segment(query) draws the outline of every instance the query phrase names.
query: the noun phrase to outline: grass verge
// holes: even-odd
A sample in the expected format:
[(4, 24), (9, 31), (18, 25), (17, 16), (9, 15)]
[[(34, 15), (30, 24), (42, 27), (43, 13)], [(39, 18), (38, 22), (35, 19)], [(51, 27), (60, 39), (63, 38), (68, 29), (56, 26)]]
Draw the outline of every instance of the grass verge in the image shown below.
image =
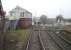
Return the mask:
[[(6, 39), (7, 43), (6, 41), (7, 45), (7, 47), (5, 48), (9, 48), (9, 50), (11, 49), (14, 50), (15, 48), (18, 48), (19, 50), (20, 45), (24, 48), (25, 48), (28, 40), (31, 33), (31, 30), (29, 29), (21, 29), (17, 30), (13, 33), (8, 33)], [(22, 44), (19, 44), (20, 41)], [(11, 44), (12, 44), (12, 45), (11, 46)], [(17, 46), (16, 47), (16, 45), (17, 45)], [(9, 46), (10, 47), (8, 47), (8, 46)], [(14, 49), (13, 49), (13, 48), (14, 48)]]

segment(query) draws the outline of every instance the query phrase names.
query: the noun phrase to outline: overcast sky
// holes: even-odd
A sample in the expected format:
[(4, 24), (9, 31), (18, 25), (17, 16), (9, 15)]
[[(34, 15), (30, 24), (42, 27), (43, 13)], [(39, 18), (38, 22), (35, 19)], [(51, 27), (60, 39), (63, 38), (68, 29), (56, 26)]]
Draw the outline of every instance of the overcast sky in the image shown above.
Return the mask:
[(62, 14), (65, 18), (70, 18), (71, 16), (71, 0), (2, 0), (2, 3), (5, 11), (8, 12), (14, 8), (15, 8), (16, 5), (18, 5), (23, 8), (29, 11), (34, 15), (32, 16), (37, 16), (38, 17), (42, 15), (43, 14), (47, 15), (49, 17), (53, 17), (53, 18), (57, 16), (58, 14)]

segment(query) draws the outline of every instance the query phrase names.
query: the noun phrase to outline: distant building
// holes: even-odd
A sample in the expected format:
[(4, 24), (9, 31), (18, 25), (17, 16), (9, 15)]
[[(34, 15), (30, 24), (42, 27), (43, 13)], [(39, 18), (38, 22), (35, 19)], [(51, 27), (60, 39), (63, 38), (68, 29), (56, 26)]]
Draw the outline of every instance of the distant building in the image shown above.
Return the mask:
[(55, 24), (56, 22), (56, 18), (48, 18), (47, 20), (47, 24)]
[(34, 24), (38, 25), (39, 19), (41, 18), (37, 17), (34, 17), (32, 20), (32, 25), (36, 25)]
[(71, 18), (67, 19), (64, 19), (64, 24), (67, 25), (71, 25)]
[(18, 28), (27, 28), (31, 26), (32, 26), (32, 13), (28, 11), (27, 10), (22, 8), (18, 6), (15, 7), (17, 8), (12, 9), (10, 12), (10, 16), (12, 16), (16, 17), (16, 19), (20, 20), (18, 22), (18, 26), (17, 24)]

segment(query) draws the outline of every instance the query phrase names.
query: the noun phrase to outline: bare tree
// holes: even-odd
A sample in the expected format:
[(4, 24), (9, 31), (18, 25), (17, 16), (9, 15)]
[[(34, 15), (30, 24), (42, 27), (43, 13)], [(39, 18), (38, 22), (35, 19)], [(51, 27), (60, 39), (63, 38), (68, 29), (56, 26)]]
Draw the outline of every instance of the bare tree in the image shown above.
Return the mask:
[(41, 15), (40, 20), (39, 18), (40, 23), (45, 24), (47, 23), (47, 16), (45, 15)]
[(64, 19), (62, 15), (58, 15), (56, 18), (56, 22), (57, 22), (61, 23), (59, 22), (64, 21)]

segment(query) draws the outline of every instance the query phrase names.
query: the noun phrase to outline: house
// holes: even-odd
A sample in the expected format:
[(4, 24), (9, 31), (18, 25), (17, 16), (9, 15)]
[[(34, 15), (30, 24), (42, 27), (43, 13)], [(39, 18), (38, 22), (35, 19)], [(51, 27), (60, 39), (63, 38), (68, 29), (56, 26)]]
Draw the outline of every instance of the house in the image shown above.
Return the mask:
[(12, 9), (10, 12), (10, 16), (12, 16), (16, 17), (16, 18), (18, 21), (17, 28), (27, 28), (31, 26), (32, 26), (32, 13), (28, 11), (27, 10), (22, 8), (18, 6), (15, 7), (17, 8)]

